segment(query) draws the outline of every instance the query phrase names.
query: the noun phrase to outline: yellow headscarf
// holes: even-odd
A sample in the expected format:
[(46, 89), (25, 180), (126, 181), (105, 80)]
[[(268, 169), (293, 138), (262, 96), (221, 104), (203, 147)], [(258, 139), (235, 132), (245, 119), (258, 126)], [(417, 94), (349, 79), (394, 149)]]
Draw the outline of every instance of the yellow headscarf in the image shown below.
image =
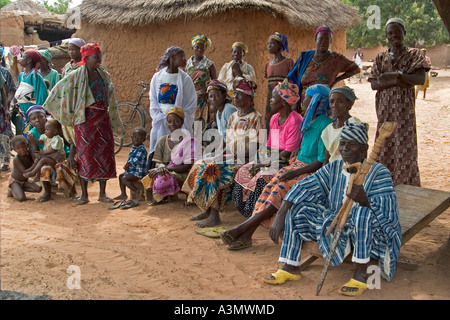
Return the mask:
[(245, 51), (243, 52), (248, 53), (248, 46), (241, 42), (235, 42), (232, 46), (232, 48), (236, 47), (240, 47)]
[(184, 121), (184, 110), (180, 107), (176, 106), (169, 110), (166, 115), (166, 119), (171, 114), (176, 114), (178, 116)]

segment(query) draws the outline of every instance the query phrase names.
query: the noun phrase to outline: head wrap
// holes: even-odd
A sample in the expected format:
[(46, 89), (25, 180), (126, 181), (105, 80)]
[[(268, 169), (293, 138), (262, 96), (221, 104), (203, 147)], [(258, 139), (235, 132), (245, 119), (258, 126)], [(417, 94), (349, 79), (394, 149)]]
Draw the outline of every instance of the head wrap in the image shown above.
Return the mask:
[(292, 83), (286, 82), (281, 83), (281, 82), (272, 90), (278, 93), (282, 99), (286, 101), (288, 104), (293, 105), (297, 103), (300, 98), (299, 94), (299, 90), (297, 85)]
[(215, 90), (213, 89), (219, 90), (225, 94), (226, 96), (225, 100), (227, 103), (231, 103), (232, 99), (230, 97), (228, 93), (227, 87), (224, 83), (219, 80), (212, 80), (208, 82), (206, 86), (207, 90), (207, 94), (210, 90)]
[(366, 145), (368, 144), (368, 124), (363, 122), (357, 123), (351, 123), (348, 119), (345, 123), (341, 133), (340, 140), (350, 140), (355, 141), (361, 144)]
[(5, 54), (4, 51), (5, 51), (3, 47), (1, 45), (0, 47), (0, 55), (1, 57), (0, 58), (3, 58)]
[(51, 51), (48, 49), (40, 49), (42, 50), (38, 50), (38, 51), (44, 59), (48, 61), (49, 66), (53, 66), (52, 59), (53, 57)]
[(402, 19), (394, 17), (394, 18), (389, 19), (386, 24), (386, 29), (389, 24), (394, 23), (400, 24), (403, 28), (405, 31), (406, 29), (405, 23)]
[(236, 78), (233, 84), (233, 90), (236, 91), (241, 92), (248, 95), (252, 97), (254, 97), (256, 88), (256, 86), (254, 83), (250, 82), (245, 79), (241, 77), (236, 77)]
[(85, 45), (80, 48), (80, 52), (82, 56), (82, 60), (77, 64), (81, 66), (86, 64), (86, 57), (96, 54), (100, 54), (102, 53), (100, 47), (98, 46), (96, 41), (92, 44), (93, 43), (89, 43)]
[(37, 112), (41, 112), (45, 114), (46, 115), (50, 115), (42, 106), (38, 105), (34, 105), (29, 108), (26, 113), (26, 114), (29, 119), (30, 114)]
[(11, 46), (10, 49), (11, 54), (14, 56), (16, 56), (16, 57), (20, 55), (21, 51), (21, 47), (19, 46)]
[(328, 117), (331, 113), (329, 102), (329, 96), (330, 90), (328, 85), (317, 84), (307, 88), (305, 94), (312, 97), (311, 101), (307, 109), (303, 120), (300, 128), (302, 136), (313, 120), (316, 115), (326, 114)]
[(232, 48), (237, 47), (241, 47), (245, 53), (248, 53), (248, 46), (241, 42), (235, 42), (234, 44), (233, 42)]
[(174, 107), (168, 111), (166, 115), (166, 119), (170, 114), (174, 114), (180, 117), (180, 119), (184, 121), (184, 110), (180, 107), (176, 106)]
[(184, 52), (185, 51), (181, 48), (176, 46), (169, 46), (164, 53), (164, 54), (161, 58), (160, 63), (156, 69), (158, 71), (159, 71), (168, 66), (169, 59), (173, 56), (180, 52)]
[(353, 103), (357, 98), (354, 92), (354, 90), (346, 86), (342, 87), (336, 87), (331, 90), (329, 95), (331, 96), (332, 93), (336, 92), (340, 93)]
[(269, 39), (273, 39), (281, 43), (282, 47), (281, 48), (281, 52), (285, 51), (288, 52), (289, 52), (288, 41), (288, 39), (286, 35), (281, 34), (277, 32), (274, 32), (276, 33), (270, 35)]
[(192, 38), (192, 47), (199, 43), (203, 43), (205, 46), (206, 47), (211, 46), (212, 43), (210, 39), (203, 35), (196, 35), (196, 36)]
[(315, 32), (315, 36), (316, 38), (319, 33), (325, 33), (330, 35), (330, 37), (332, 36), (333, 32), (331, 28), (332, 27), (327, 26), (323, 26), (318, 28), (317, 28)]
[(25, 53), (32, 59), (35, 64), (35, 65), (34, 69), (36, 74), (39, 69), (40, 65), (40, 63), (42, 58), (40, 54), (37, 50), (31, 49), (24, 51), (24, 53)]
[(68, 43), (68, 44), (72, 44), (80, 48), (84, 46), (85, 45), (86, 45), (85, 41), (83, 39), (79, 38), (71, 38)]

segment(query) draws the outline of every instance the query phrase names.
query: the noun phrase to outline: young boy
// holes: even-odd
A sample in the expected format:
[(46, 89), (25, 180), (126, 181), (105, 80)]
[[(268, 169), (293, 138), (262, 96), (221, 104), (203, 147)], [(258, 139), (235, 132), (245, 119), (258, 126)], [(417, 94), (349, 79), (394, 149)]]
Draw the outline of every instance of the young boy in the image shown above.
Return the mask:
[[(133, 130), (132, 139), (133, 147), (129, 154), (127, 162), (124, 167), (125, 172), (119, 175), (119, 183), (121, 191), (120, 195), (114, 198), (116, 200), (122, 200), (109, 207), (109, 209), (114, 209), (118, 208), (125, 209), (136, 207), (144, 191), (143, 187), (139, 184), (135, 185), (134, 183), (138, 181), (147, 175), (147, 151), (143, 143), (145, 142), (147, 133), (144, 127), (137, 127)], [(124, 201), (127, 199), (126, 186), (135, 193), (135, 200)]]
[(33, 165), (33, 161), (30, 153), (28, 147), (27, 141), (23, 135), (19, 135), (14, 137), (11, 141), (14, 151), (18, 154), (14, 157), (13, 164), (13, 170), (10, 176), (8, 186), (9, 184), (8, 196), (11, 197), (21, 202), (26, 200), (25, 192), (41, 193), (42, 188), (39, 184), (24, 176), (24, 172)]
[(55, 154), (59, 154), (60, 156), (65, 158), (64, 139), (57, 134), (62, 131), (61, 125), (56, 119), (51, 119), (46, 122), (45, 127), (45, 133), (40, 136), (39, 140), (35, 139), (32, 133), (28, 133), (28, 139), (33, 142), (37, 145), (44, 144), (44, 147), (42, 151), (37, 152), (37, 157), (34, 163), (30, 168), (25, 171), (24, 176), (28, 178), (32, 177), (39, 173), (41, 169), (44, 165), (50, 165), (54, 167), (56, 164), (55, 158)]

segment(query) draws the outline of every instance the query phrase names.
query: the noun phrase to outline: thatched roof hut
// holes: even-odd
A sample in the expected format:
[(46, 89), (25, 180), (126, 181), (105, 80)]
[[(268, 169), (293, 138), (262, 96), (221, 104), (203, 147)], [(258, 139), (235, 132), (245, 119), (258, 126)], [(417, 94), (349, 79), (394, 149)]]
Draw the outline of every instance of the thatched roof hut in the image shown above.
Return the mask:
[(44, 7), (31, 0), (18, 0), (14, 2), (11, 2), (3, 7), (2, 6), (1, 11), (21, 11), (33, 13), (45, 14), (49, 14), (50, 12)]
[(231, 44), (237, 41), (247, 43), (250, 52), (243, 58), (255, 68), (259, 89), (257, 93), (256, 104), (259, 111), (264, 112), (267, 83), (263, 76), (265, 63), (271, 58), (267, 51), (267, 40), (269, 35), (276, 31), (287, 35), (289, 39), (290, 55), (295, 60), (302, 51), (315, 48), (314, 31), (318, 26), (329, 25), (335, 30), (332, 50), (344, 53), (346, 48), (345, 39), (345, 30), (359, 22), (358, 10), (343, 3), (339, 0), (274, 0), (129, 0), (84, 0), (80, 6), (82, 17), (82, 24), (76, 35), (88, 41), (97, 41), (104, 51), (104, 65), (110, 72), (118, 92), (118, 99), (123, 101), (134, 99), (136, 88), (135, 84), (142, 80), (150, 81), (155, 69), (164, 50), (170, 45), (176, 45), (185, 49), (188, 59), (192, 54), (190, 39), (197, 34), (204, 34), (212, 39), (212, 47), (207, 49), (206, 56), (215, 62), (218, 72), (225, 62), (231, 61)]

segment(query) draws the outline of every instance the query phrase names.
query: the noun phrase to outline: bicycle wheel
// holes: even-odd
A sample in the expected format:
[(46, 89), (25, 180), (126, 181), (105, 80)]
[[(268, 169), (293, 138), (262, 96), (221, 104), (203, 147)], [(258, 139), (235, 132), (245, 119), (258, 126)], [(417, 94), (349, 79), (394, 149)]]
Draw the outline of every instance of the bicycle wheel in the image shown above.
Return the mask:
[(348, 79), (350, 83), (355, 84), (361, 82), (361, 74), (359, 73), (357, 74), (356, 74), (352, 76)]
[(123, 146), (123, 138), (114, 137), (115, 146), (114, 153), (117, 154), (120, 152)]
[[(123, 139), (123, 146), (127, 147), (131, 146), (132, 142), (131, 138), (133, 129), (138, 126), (145, 126), (145, 119), (141, 109), (135, 104), (129, 102), (126, 102), (118, 104), (119, 114), (125, 129), (125, 135)], [(115, 140), (116, 145), (120, 144), (120, 141)]]

